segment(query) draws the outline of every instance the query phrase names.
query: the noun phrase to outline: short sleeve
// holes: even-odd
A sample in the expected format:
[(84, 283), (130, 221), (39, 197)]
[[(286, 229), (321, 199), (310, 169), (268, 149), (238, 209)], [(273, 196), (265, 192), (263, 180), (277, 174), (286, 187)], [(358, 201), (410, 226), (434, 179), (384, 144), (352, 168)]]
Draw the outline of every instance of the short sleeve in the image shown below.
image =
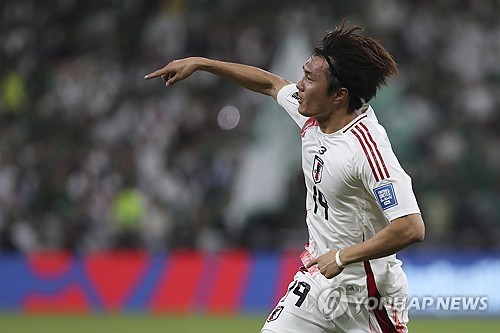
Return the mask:
[(409, 214), (421, 213), (412, 188), (411, 178), (403, 169), (394, 153), (386, 135), (380, 135), (376, 138), (367, 127), (362, 125), (356, 128), (353, 132), (357, 139), (357, 145), (359, 149), (355, 159), (355, 167), (359, 176), (371, 198), (375, 200), (386, 218), (390, 221)]
[(295, 84), (290, 84), (285, 86), (278, 92), (277, 99), (278, 104), (284, 109), (297, 124), (301, 129), (308, 118), (301, 115), (298, 111), (298, 105), (299, 107), (298, 98), (298, 90)]

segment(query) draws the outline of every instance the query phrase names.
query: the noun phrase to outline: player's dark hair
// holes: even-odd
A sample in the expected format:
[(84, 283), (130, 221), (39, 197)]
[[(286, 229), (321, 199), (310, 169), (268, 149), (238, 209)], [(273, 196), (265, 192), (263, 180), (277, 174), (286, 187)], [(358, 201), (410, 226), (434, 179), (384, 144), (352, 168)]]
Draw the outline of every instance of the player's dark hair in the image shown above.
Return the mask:
[(333, 30), (327, 32), (318, 45), (314, 50), (313, 55), (324, 57), (330, 68), (328, 95), (344, 86), (349, 92), (349, 110), (354, 111), (362, 106), (362, 98), (365, 103), (376, 96), (377, 89), (381, 86), (386, 84), (389, 77), (396, 76), (398, 71), (396, 62), (390, 54), (382, 45), (379, 41), (371, 37), (359, 34), (363, 29), (357, 26), (350, 28), (346, 28), (347, 19), (343, 19), (340, 25)]

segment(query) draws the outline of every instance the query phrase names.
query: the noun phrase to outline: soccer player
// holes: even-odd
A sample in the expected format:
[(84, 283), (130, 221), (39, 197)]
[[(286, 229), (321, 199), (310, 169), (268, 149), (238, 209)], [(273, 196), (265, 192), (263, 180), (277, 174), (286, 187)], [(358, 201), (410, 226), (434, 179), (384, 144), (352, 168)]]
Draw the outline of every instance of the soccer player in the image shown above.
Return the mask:
[(407, 296), (407, 280), (395, 253), (424, 239), (425, 227), (413, 192), (410, 178), (404, 171), (393, 152), (385, 130), (378, 122), (376, 115), (368, 101), (375, 96), (378, 88), (387, 83), (388, 78), (397, 74), (397, 65), (387, 50), (374, 38), (364, 35), (359, 27), (347, 28), (345, 19), (338, 27), (326, 33), (303, 67), (303, 78), (296, 84), (267, 71), (251, 66), (196, 57), (172, 61), (163, 68), (145, 76), (146, 80), (160, 76), (167, 86), (171, 86), (198, 70), (206, 71), (232, 80), (249, 90), (272, 96), (299, 126), (302, 139), (302, 166), (307, 190), (306, 203), (306, 222), (308, 227), (309, 239), (301, 256), (304, 266), (299, 269), (287, 291), (265, 323), (262, 332), (407, 332), (408, 317), (405, 303)]

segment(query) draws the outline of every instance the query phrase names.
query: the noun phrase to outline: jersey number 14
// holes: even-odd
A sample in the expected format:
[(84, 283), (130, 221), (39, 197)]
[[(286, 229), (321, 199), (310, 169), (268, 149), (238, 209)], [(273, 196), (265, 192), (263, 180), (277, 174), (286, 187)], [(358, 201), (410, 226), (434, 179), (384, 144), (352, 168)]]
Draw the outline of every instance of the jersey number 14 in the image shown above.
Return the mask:
[(313, 188), (314, 209), (314, 213), (317, 214), (319, 206), (320, 206), (325, 209), (324, 210), (324, 216), (327, 221), (328, 219), (328, 209), (329, 207), (325, 197), (323, 193), (318, 189), (316, 185)]

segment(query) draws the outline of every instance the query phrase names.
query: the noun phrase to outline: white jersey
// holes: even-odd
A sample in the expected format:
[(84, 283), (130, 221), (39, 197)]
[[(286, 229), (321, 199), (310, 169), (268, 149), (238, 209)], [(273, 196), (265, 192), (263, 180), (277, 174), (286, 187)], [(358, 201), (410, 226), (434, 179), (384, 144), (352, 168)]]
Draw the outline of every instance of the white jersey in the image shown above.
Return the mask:
[[(305, 117), (298, 113), (297, 88), (293, 83), (280, 89), (277, 98), (278, 102), (301, 128), (302, 146), (302, 164), (307, 192), (306, 203), (306, 220), (309, 236), (309, 240), (302, 258), (304, 263), (325, 253), (332, 249), (341, 249), (367, 240), (395, 219), (413, 213), (420, 213), (412, 188), (410, 177), (405, 173), (393, 152), (385, 130), (379, 123), (372, 108), (367, 104), (357, 111), (357, 117), (339, 131), (329, 134), (322, 133), (315, 119)], [(347, 266), (332, 282), (367, 295), (367, 274), (373, 275), (379, 291), (384, 294), (401, 289), (394, 281), (406, 281), (399, 278), (404, 274), (401, 268), (401, 262), (393, 255), (364, 263), (357, 263)]]

